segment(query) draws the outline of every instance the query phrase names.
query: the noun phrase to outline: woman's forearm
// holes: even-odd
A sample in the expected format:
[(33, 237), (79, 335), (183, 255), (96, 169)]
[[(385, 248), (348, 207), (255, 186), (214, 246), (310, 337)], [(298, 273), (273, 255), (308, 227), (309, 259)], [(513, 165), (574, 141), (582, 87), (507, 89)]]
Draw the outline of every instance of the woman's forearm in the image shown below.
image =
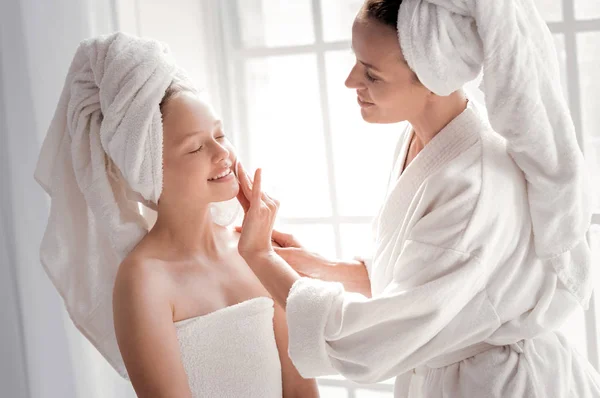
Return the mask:
[(286, 308), (287, 298), (294, 283), (301, 277), (285, 260), (275, 253), (270, 253), (266, 254), (258, 254), (245, 257), (246, 262), (272, 297), (282, 308)]
[(246, 259), (247, 263), (276, 302), (280, 304), (282, 308), (286, 308), (287, 298), (294, 283), (302, 276), (318, 279), (330, 282), (341, 282), (344, 286), (345, 290), (362, 294), (367, 297), (371, 297), (371, 287), (369, 277), (364, 263), (356, 260), (350, 261), (320, 262), (312, 264), (305, 263), (301, 270), (292, 268), (282, 257), (275, 253), (252, 256)]
[(310, 271), (311, 275), (305, 275), (310, 277), (326, 281), (339, 282), (343, 284), (346, 291), (356, 292), (362, 294), (367, 297), (371, 297), (371, 286), (367, 270), (364, 263), (356, 260), (351, 261), (336, 261), (320, 267), (315, 267)]

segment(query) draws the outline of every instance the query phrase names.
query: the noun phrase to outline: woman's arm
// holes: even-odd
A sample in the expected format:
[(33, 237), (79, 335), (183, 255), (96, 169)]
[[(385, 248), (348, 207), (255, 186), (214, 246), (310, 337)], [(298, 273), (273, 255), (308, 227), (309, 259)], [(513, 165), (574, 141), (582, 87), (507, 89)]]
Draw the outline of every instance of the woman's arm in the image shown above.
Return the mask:
[(330, 261), (317, 254), (308, 251), (301, 247), (275, 247), (274, 250), (280, 256), (297, 271), (300, 275), (329, 282), (342, 282), (346, 291), (359, 293), (367, 297), (371, 297), (371, 286), (369, 276), (365, 264), (359, 260), (345, 261)]
[[(449, 238), (447, 234), (434, 234), (429, 217), (412, 228), (413, 240), (404, 242), (401, 256), (390, 259), (395, 270), (405, 271), (397, 279), (395, 274), (381, 294), (373, 298), (345, 291), (342, 284), (301, 277), (275, 251), (272, 245), (272, 229), (279, 204), (261, 191), (261, 171), (257, 171), (252, 190), (247, 175), (240, 178), (240, 184), (247, 198), (252, 197), (244, 222), (242, 234), (238, 246), (240, 253), (275, 300), (286, 308), (286, 317), (289, 330), (289, 354), (300, 374), (307, 378), (338, 373), (358, 383), (372, 383), (388, 379), (430, 362), (440, 355), (465, 348), (482, 341), (502, 324), (484, 288), (486, 281), (492, 269), (475, 254), (448, 247), (444, 240), (431, 243), (423, 243), (435, 237)], [(442, 213), (434, 215), (435, 219), (448, 221), (449, 208), (456, 214), (454, 207), (440, 206)], [(454, 200), (453, 204), (463, 208), (465, 200)], [(455, 218), (451, 218), (453, 228)]]
[(275, 336), (281, 364), (283, 391), (283, 398), (319, 398), (319, 394), (318, 387), (315, 379), (306, 379), (301, 376), (293, 364), (288, 354), (288, 330), (286, 320), (286, 315), (284, 309), (279, 305), (275, 303), (274, 326)]
[[(287, 262), (292, 268), (302, 276), (318, 279), (331, 282), (339, 282), (343, 284), (346, 291), (359, 293), (367, 297), (371, 297), (371, 285), (368, 273), (364, 262), (356, 260), (346, 261), (331, 261), (318, 254), (305, 249), (304, 247), (293, 235), (274, 230), (272, 232), (273, 250)], [(237, 227), (237, 232), (241, 232), (241, 228)]]
[(168, 287), (161, 272), (140, 261), (128, 260), (121, 265), (117, 276), (113, 293), (113, 306), (115, 329), (120, 350), (132, 384), (138, 397), (143, 398), (152, 398), (191, 397), (188, 381), (181, 359), (179, 345), (173, 321)]

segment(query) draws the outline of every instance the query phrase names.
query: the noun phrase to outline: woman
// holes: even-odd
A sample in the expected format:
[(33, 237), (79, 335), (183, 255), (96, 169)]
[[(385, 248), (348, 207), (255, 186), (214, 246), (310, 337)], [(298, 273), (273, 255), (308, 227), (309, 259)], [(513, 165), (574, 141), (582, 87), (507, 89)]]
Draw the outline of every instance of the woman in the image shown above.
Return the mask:
[(157, 206), (157, 223), (120, 265), (116, 280), (113, 300), (116, 334), (129, 376), (138, 396), (187, 397), (191, 388), (192, 396), (271, 396), (272, 388), (283, 382), (283, 397), (318, 397), (315, 379), (302, 379), (287, 356), (287, 329), (284, 310), (276, 304), (273, 317), (273, 301), (237, 251), (238, 233), (212, 222), (209, 204), (236, 198), (239, 186), (233, 171), (236, 160), (234, 150), (223, 133), (222, 124), (210, 108), (194, 91), (175, 83), (167, 91), (161, 105), (164, 134), (164, 186)]
[[(580, 305), (586, 306), (591, 293), (590, 250), (586, 237), (591, 217), (583, 163), (570, 118), (559, 89), (556, 62), (549, 33), (530, 1), (475, 2), (458, 0), (366, 0), (352, 27), (352, 44), (357, 60), (345, 84), (356, 91), (363, 119), (372, 123), (410, 122), (396, 150), (387, 198), (375, 220), (376, 248), (372, 261), (341, 263), (327, 261), (302, 249), (292, 237), (271, 231), (278, 205), (261, 191), (260, 172), (254, 178), (254, 187), (246, 174), (238, 175), (245, 195), (249, 200), (239, 245), (241, 254), (277, 302), (286, 307), (290, 356), (303, 377), (340, 373), (355, 382), (370, 383), (396, 377), (395, 397), (600, 397), (600, 376), (555, 330)], [(489, 123), (466, 98), (461, 88), (482, 71)], [(284, 248), (272, 248), (271, 237)]]
[[(42, 249), (44, 267), (63, 296), (74, 323), (124, 377), (129, 377), (138, 397), (318, 397), (316, 381), (299, 376), (287, 354), (287, 332), (284, 309), (276, 304), (237, 252), (238, 233), (213, 222), (212, 204), (236, 198), (240, 186), (234, 174), (237, 159), (218, 117), (169, 58), (166, 48), (157, 42), (118, 34), (83, 41), (73, 61), (57, 112), (42, 151), (36, 177), (52, 196), (51, 216)], [(157, 211), (156, 223), (150, 228), (139, 215), (137, 201)]]

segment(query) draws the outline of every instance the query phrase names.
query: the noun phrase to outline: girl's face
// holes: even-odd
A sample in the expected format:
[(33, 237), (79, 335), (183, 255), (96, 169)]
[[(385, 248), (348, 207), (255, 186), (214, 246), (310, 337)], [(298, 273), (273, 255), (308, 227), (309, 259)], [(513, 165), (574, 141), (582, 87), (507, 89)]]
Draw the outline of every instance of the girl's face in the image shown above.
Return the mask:
[(233, 147), (224, 134), (221, 123), (210, 106), (193, 93), (181, 92), (170, 99), (163, 107), (163, 191), (160, 199), (175, 198), (174, 203), (182, 203), (182, 199), (192, 201), (196, 205), (200, 205), (232, 199), (237, 195), (239, 186), (233, 171), (236, 159)]
[(398, 39), (397, 31), (393, 28), (363, 15), (359, 14), (353, 23), (352, 34), (352, 45), (356, 58), (356, 62), (345, 83), (348, 88), (356, 89), (357, 100), (361, 108), (361, 113), (364, 120), (371, 123), (394, 123), (409, 120), (423, 111), (429, 97), (430, 92), (421, 84), (404, 59)]

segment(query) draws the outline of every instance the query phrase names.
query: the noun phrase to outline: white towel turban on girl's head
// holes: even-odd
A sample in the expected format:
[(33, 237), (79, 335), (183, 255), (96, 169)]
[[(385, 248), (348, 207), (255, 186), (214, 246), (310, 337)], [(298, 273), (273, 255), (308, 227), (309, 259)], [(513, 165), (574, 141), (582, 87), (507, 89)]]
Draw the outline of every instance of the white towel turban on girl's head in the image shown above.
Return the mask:
[(550, 32), (535, 7), (533, 0), (404, 0), (400, 6), (397, 26), (400, 45), (407, 63), (426, 87), (437, 95), (445, 96), (461, 88), (483, 70), (483, 88), (488, 115), (493, 129), (507, 140), (508, 152), (525, 174), (537, 255), (552, 262), (562, 280), (576, 296), (584, 302), (591, 292), (589, 275), (590, 255), (586, 237), (591, 221), (591, 202), (587, 184), (588, 176), (568, 108), (561, 92), (558, 62)]
[(118, 33), (83, 41), (77, 50), (69, 70), (58, 106), (44, 142), (34, 176), (52, 198), (49, 220), (40, 250), (42, 265), (64, 300), (68, 313), (77, 327), (123, 377), (128, 377), (115, 338), (112, 307), (112, 291), (119, 264), (147, 232), (148, 225), (139, 213), (135, 197), (148, 204), (157, 203), (162, 189), (162, 153), (163, 131), (159, 104), (175, 75), (179, 74), (166, 46), (156, 41)]

